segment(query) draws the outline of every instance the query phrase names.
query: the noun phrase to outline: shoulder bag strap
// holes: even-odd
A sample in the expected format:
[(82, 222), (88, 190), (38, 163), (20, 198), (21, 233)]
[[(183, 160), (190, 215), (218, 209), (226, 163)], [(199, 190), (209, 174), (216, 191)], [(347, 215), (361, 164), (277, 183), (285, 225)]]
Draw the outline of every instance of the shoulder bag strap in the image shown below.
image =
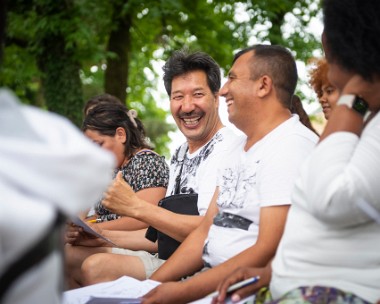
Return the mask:
[(174, 190), (174, 194), (179, 194), (180, 192), (180, 188), (181, 176), (184, 163), (186, 156), (186, 154), (188, 150), (188, 145), (187, 147), (182, 155), (182, 159), (180, 159), (180, 161), (181, 165), (180, 170), (177, 176), (176, 177), (175, 182), (176, 182)]
[[(183, 149), (184, 151), (181, 156), (182, 156), (182, 159), (178, 160), (182, 163), (181, 164), (180, 170), (175, 180), (174, 195), (181, 193), (180, 192), (180, 185), (182, 170), (186, 154), (188, 150), (188, 146), (187, 145), (186, 149)], [(149, 226), (146, 231), (145, 235), (146, 236), (144, 237), (153, 242), (156, 242), (158, 237), (156, 228)]]
[(0, 304), (2, 301), (2, 299), (11, 286), (22, 274), (26, 272), (34, 266), (40, 263), (44, 259), (52, 252), (56, 249), (61, 247), (62, 240), (61, 229), (61, 224), (64, 223), (65, 217), (61, 212), (57, 212), (57, 216), (52, 226), (48, 228), (46, 233), (42, 236), (38, 242), (20, 256), (17, 260), (10, 264), (8, 268), (5, 271), (0, 277)]

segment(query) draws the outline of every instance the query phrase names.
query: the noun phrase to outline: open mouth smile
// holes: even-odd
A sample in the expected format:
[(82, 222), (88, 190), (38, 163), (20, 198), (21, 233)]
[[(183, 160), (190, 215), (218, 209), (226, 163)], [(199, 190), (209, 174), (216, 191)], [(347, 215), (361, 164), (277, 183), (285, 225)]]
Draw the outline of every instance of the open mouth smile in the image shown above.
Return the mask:
[(194, 126), (198, 124), (201, 117), (193, 117), (191, 118), (182, 118), (182, 120), (186, 126)]

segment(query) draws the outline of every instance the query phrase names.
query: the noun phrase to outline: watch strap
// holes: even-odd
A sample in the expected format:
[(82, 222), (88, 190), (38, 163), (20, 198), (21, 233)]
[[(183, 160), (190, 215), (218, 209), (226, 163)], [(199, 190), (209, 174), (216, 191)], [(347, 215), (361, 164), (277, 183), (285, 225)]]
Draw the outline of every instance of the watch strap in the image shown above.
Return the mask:
[(337, 105), (345, 105), (350, 108), (354, 110), (358, 113), (365, 118), (367, 117), (369, 113), (368, 108), (368, 104), (364, 99), (359, 96), (352, 94), (345, 94), (340, 97), (337, 103)]

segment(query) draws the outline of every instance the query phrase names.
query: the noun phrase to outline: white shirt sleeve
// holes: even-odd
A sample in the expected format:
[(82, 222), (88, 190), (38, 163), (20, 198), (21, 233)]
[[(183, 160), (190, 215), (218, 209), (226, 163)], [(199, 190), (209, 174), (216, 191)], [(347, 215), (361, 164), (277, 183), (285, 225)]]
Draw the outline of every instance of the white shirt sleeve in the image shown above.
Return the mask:
[(340, 132), (332, 134), (319, 144), (313, 153), (308, 165), (308, 171), (304, 173), (303, 180), (305, 192), (305, 202), (311, 213), (322, 221), (338, 226), (350, 226), (371, 220), (357, 205), (359, 200), (363, 200), (374, 206), (378, 210), (380, 210), (380, 189), (379, 185), (380, 177), (380, 116), (378, 115), (372, 123), (363, 133), (360, 139), (354, 134), (346, 132)]

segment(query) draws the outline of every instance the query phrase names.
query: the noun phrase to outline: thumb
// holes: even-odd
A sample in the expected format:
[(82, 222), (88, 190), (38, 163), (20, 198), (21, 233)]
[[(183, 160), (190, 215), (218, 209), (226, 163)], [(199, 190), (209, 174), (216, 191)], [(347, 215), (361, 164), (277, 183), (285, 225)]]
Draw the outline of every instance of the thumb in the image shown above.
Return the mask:
[(123, 172), (121, 171), (119, 171), (116, 176), (116, 180), (119, 181), (123, 181), (124, 180), (123, 176)]

